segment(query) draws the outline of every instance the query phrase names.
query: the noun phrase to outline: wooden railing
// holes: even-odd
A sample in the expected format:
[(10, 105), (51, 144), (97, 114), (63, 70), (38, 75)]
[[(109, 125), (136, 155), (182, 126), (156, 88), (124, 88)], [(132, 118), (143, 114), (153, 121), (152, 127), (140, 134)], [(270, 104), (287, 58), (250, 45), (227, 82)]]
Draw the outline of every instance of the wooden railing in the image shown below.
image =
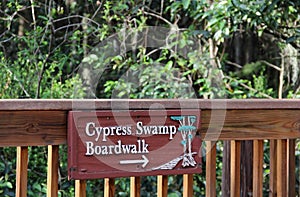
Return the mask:
[[(162, 106), (166, 109), (195, 109), (195, 102), (201, 111), (201, 137), (205, 141), (207, 150), (206, 159), (206, 196), (216, 196), (216, 140), (230, 141), (230, 175), (227, 180), (230, 181), (230, 196), (240, 196), (240, 184), (241, 176), (240, 172), (241, 144), (242, 140), (253, 140), (253, 184), (252, 195), (258, 197), (263, 196), (263, 168), (264, 140), (270, 140), (270, 169), (269, 196), (296, 196), (295, 153), (295, 140), (300, 137), (300, 100), (294, 100), (125, 100), (40, 100), (0, 100), (0, 147), (17, 147), (16, 192), (16, 196), (27, 196), (27, 180), (28, 146), (48, 146), (47, 196), (58, 196), (58, 171), (59, 145), (67, 143), (67, 116), (69, 111), (73, 110), (75, 105), (77, 110), (110, 110), (112, 102), (121, 109), (147, 109), (154, 104), (162, 104), (154, 106)], [(183, 175), (183, 197), (193, 196), (193, 175)], [(168, 176), (157, 176), (157, 196), (167, 196)], [(141, 181), (139, 177), (130, 177), (130, 196), (140, 196)], [(75, 184), (76, 196), (86, 196), (86, 181), (76, 179)], [(105, 196), (114, 196), (114, 179), (105, 179)]]

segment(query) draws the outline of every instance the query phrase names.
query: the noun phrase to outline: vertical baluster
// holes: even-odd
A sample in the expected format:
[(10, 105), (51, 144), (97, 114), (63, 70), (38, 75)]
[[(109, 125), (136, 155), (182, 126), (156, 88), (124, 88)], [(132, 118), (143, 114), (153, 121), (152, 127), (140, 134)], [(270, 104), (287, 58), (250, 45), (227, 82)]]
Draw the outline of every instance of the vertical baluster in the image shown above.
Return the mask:
[(157, 175), (157, 197), (167, 197), (168, 181), (168, 176), (163, 175), (159, 175), (158, 177)]
[(270, 140), (270, 176), (269, 197), (276, 197), (277, 195), (277, 140)]
[(287, 191), (287, 140), (285, 139), (281, 140), (277, 140), (277, 196), (288, 196)]
[(27, 195), (27, 175), (28, 157), (28, 147), (17, 147), (17, 156), (16, 175), (16, 197), (26, 197)]
[(240, 159), (241, 147), (241, 143), (242, 142), (233, 140), (232, 142), (231, 140), (231, 159), (230, 172), (231, 176), (230, 191), (230, 195), (231, 197), (235, 197), (240, 196)]
[(84, 180), (75, 180), (75, 197), (86, 197), (86, 181)]
[(184, 174), (183, 177), (183, 197), (192, 197), (193, 195), (193, 174)]
[(222, 196), (226, 197), (230, 196), (230, 185), (231, 181), (230, 170), (230, 156), (231, 156), (230, 152), (231, 148), (230, 149), (231, 142), (229, 141), (223, 141), (223, 149), (222, 166), (222, 186), (221, 193), (222, 191)]
[(288, 153), (287, 154), (288, 158), (287, 164), (288, 162), (288, 169), (287, 173), (288, 177), (287, 176), (288, 185), (287, 190), (288, 188), (288, 196), (296, 196), (296, 171), (295, 173), (296, 166), (295, 149), (295, 143), (296, 143), (294, 139), (291, 139), (287, 141), (288, 145), (287, 144), (287, 149)]
[(130, 197), (139, 197), (140, 195), (140, 177), (131, 177), (130, 180)]
[(47, 179), (47, 196), (50, 197), (57, 197), (58, 195), (58, 173), (59, 155), (59, 146), (57, 145), (48, 145), (48, 160)]
[(216, 142), (214, 141), (207, 141), (206, 144), (206, 197), (216, 196)]
[(113, 178), (105, 178), (105, 184), (104, 193), (104, 197), (114, 197), (115, 189), (115, 182)]
[(263, 140), (254, 140), (253, 143), (253, 196), (256, 197), (262, 197), (263, 195)]

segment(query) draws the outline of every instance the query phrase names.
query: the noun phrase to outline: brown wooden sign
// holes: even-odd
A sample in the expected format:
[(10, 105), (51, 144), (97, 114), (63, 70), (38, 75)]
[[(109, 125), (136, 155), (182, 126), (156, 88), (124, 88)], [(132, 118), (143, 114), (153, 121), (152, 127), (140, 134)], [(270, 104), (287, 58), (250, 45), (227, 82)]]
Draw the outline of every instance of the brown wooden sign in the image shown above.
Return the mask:
[(200, 149), (201, 145), (200, 135), (198, 133), (200, 126), (200, 110), (170, 110), (166, 111), (152, 110), (132, 110), (130, 111), (93, 111), (89, 112), (77, 111), (73, 111), (69, 112), (68, 130), (68, 146), (69, 155), (68, 162), (70, 179), (84, 179), (107, 178), (135, 176), (182, 174), (201, 173), (201, 153)]

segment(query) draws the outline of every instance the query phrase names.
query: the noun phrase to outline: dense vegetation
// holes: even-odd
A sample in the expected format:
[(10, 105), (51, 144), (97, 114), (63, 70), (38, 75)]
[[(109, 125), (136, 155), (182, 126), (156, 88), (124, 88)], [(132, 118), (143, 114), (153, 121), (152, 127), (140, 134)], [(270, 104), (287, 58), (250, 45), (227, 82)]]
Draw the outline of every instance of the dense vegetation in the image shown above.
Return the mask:
[[(0, 98), (152, 98), (269, 98), (300, 98), (300, 71), (299, 67), (300, 31), (300, 2), (296, 0), (187, 0), (175, 1), (153, 0), (136, 1), (130, 0), (112, 1), (106, 0), (102, 1), (88, 0), (82, 1), (68, 0), (64, 1), (58, 0), (2, 0), (0, 6)], [(30, 147), (28, 187), (29, 196), (45, 195), (46, 181), (46, 147)], [(0, 151), (0, 196), (14, 196), (15, 172), (15, 149), (3, 147)], [(74, 196), (73, 183), (67, 180), (66, 161), (66, 147), (61, 147), (60, 170), (60, 196)], [(155, 177), (143, 177), (142, 196), (153, 196), (155, 192)], [(169, 193), (173, 196), (180, 195), (182, 179), (171, 176), (169, 180)], [(88, 185), (88, 194), (101, 195), (103, 191), (103, 180), (97, 180)], [(116, 179), (118, 196), (128, 196), (128, 179)], [(194, 190), (197, 196), (203, 195), (205, 186), (204, 177), (195, 175), (195, 183), (201, 186)], [(219, 183), (222, 175), (222, 162), (218, 162)], [(222, 144), (219, 145), (219, 152), (223, 150)], [(298, 142), (297, 156), (299, 154), (300, 146)], [(265, 182), (268, 178), (268, 171), (266, 170)], [(217, 160), (221, 161), (221, 152)], [(220, 183), (217, 190), (221, 192)], [(269, 158), (265, 158), (267, 164)]]

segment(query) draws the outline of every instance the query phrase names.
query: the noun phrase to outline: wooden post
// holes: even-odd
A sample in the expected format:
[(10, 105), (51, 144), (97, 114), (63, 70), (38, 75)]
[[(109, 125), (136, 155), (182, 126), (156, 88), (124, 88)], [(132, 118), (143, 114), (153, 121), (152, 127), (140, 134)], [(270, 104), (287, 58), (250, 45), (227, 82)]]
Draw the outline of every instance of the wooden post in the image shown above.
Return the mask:
[(216, 142), (214, 141), (206, 141), (206, 181), (206, 197), (216, 196)]
[(75, 180), (75, 197), (86, 197), (86, 181), (84, 180)]
[(288, 196), (287, 189), (287, 140), (285, 139), (281, 140), (278, 140), (277, 143), (277, 196)]
[(243, 140), (245, 141), (241, 141), (241, 158), (240, 164), (241, 168), (240, 181), (240, 185), (241, 197), (248, 197), (253, 191), (253, 140)]
[(277, 195), (277, 140), (270, 140), (270, 174), (269, 193), (269, 197), (276, 197)]
[(239, 141), (234, 140), (232, 141), (231, 142), (231, 159), (230, 172), (231, 176), (230, 187), (230, 195), (231, 197), (235, 197), (240, 196), (240, 160), (241, 146), (241, 142)]
[(193, 174), (184, 174), (183, 177), (183, 197), (193, 197)]
[(16, 197), (27, 197), (27, 175), (28, 157), (28, 147), (17, 147), (17, 156), (16, 175)]
[(253, 143), (253, 196), (256, 197), (262, 197), (263, 195), (263, 140), (254, 140)]
[(59, 154), (59, 146), (57, 145), (48, 145), (48, 160), (47, 179), (47, 197), (57, 197), (58, 195), (58, 172)]
[(160, 175), (158, 176), (157, 177), (157, 197), (167, 197), (168, 181), (168, 176), (164, 175)]
[(140, 197), (140, 189), (141, 185), (140, 180), (141, 182), (140, 177), (131, 177), (130, 180), (130, 197)]
[(287, 186), (288, 192), (288, 196), (296, 196), (296, 187), (295, 189), (296, 181), (296, 171), (295, 173), (296, 166), (295, 147), (296, 143), (294, 139), (291, 139), (287, 141), (288, 144), (287, 147), (288, 154), (287, 152), (288, 159), (287, 157), (288, 169), (287, 174), (288, 188)]
[(222, 186), (221, 192), (222, 190), (222, 196), (225, 197), (229, 197), (230, 195), (230, 185), (231, 181), (230, 170), (230, 160), (231, 156), (230, 147), (230, 141), (223, 141), (223, 149), (222, 166), (222, 184), (221, 188)]
[(115, 189), (115, 182), (113, 178), (106, 178), (104, 179), (105, 183), (104, 192), (104, 197), (114, 197)]

